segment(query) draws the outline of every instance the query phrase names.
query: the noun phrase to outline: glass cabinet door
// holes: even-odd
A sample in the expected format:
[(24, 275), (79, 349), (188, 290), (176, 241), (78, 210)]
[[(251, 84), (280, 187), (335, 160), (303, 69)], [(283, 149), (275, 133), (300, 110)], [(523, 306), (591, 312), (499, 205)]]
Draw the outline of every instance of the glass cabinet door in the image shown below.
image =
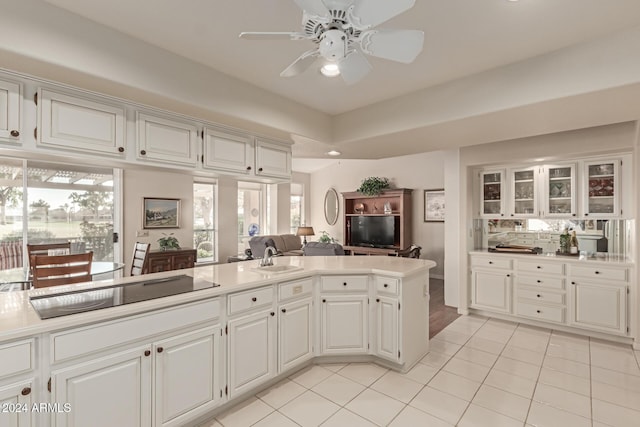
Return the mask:
[(524, 169), (510, 170), (511, 186), (511, 192), (512, 202), (509, 211), (511, 217), (533, 217), (538, 215), (537, 194), (537, 185), (538, 167)]
[(481, 211), (481, 215), (493, 217), (498, 216), (504, 216), (504, 171), (500, 170), (496, 171), (480, 171), (481, 189)]
[(544, 216), (553, 217), (559, 217), (576, 216), (575, 177), (575, 165), (551, 165), (547, 166), (545, 175), (546, 181), (545, 190), (545, 207)]
[(591, 217), (606, 217), (617, 216), (620, 214), (619, 203), (619, 160), (611, 160), (613, 161), (585, 162), (585, 198), (584, 215)]

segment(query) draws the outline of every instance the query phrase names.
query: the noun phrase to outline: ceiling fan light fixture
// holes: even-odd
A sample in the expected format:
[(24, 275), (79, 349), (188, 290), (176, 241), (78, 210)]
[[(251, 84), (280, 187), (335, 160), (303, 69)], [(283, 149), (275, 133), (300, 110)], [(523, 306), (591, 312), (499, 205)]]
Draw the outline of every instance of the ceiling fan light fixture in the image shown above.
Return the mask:
[(340, 70), (337, 63), (333, 63), (331, 62), (323, 65), (320, 69), (320, 71), (324, 76), (329, 77), (335, 77), (339, 75), (340, 75)]
[(326, 153), (326, 154), (330, 156), (338, 156), (342, 154), (340, 151), (335, 150), (331, 150)]

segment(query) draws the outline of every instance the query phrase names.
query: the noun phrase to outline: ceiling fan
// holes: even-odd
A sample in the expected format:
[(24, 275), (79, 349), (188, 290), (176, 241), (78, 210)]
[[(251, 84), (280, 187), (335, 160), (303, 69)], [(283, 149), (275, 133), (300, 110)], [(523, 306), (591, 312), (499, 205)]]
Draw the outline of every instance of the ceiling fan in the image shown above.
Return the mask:
[(424, 32), (416, 30), (373, 29), (378, 25), (412, 8), (416, 0), (293, 0), (303, 11), (301, 32), (241, 32), (240, 37), (246, 39), (274, 39), (311, 40), (318, 46), (305, 52), (283, 71), (280, 76), (289, 77), (302, 73), (317, 61), (322, 61), (326, 64), (334, 64), (347, 85), (355, 83), (371, 71), (372, 67), (364, 54), (404, 63), (411, 63), (421, 51), (423, 46)]

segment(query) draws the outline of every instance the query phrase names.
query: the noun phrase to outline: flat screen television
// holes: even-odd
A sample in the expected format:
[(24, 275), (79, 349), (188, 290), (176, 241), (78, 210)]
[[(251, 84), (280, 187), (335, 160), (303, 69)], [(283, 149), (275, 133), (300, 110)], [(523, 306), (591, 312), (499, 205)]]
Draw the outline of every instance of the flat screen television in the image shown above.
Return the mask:
[(394, 245), (394, 238), (396, 233), (395, 216), (355, 216), (351, 218), (350, 237), (351, 245), (356, 246), (379, 247), (388, 247)]

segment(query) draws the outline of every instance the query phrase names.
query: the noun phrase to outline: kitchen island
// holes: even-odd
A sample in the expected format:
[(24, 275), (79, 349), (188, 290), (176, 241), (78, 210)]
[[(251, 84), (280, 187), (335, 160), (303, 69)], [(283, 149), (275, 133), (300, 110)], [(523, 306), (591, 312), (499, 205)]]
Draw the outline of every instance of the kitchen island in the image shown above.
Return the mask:
[[(428, 350), (428, 293), (429, 269), (436, 265), (433, 261), (391, 257), (276, 257), (274, 268), (259, 268), (257, 260), (46, 289), (1, 294), (2, 320), (0, 327), (0, 360), (5, 361), (0, 369), (0, 401), (13, 401), (15, 408), (30, 409), (1, 414), (26, 424), (114, 426), (141, 425), (167, 426), (190, 425), (219, 411), (315, 361), (372, 361), (406, 373)], [(64, 298), (82, 297), (82, 289), (103, 292), (101, 298), (125, 300), (127, 292), (113, 286), (169, 277), (186, 274), (195, 282), (219, 285), (170, 296), (42, 320), (32, 306), (30, 298), (42, 298), (63, 292), (72, 292)], [(48, 412), (33, 411), (33, 404), (48, 403)]]

